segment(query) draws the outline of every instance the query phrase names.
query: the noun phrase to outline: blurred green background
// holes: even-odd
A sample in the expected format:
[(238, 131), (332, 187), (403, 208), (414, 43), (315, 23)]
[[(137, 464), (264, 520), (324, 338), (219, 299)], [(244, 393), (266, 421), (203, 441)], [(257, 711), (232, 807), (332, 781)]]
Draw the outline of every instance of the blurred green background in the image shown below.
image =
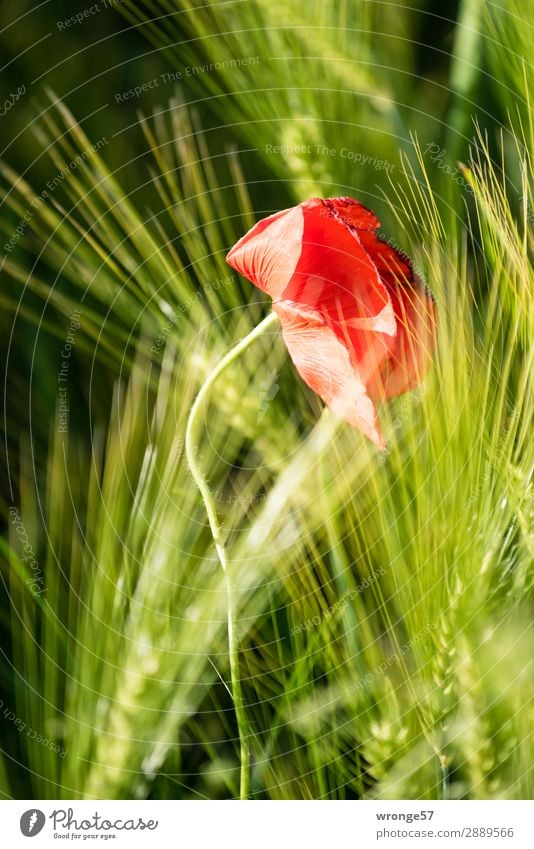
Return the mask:
[[(256, 219), (314, 195), (353, 195), (378, 212), (385, 236), (412, 255), (439, 301), (441, 342), (424, 398), (400, 399), (381, 413), (392, 449), (382, 464), (357, 434), (334, 428), (294, 373), (279, 339), (264, 341), (246, 356), (211, 401), (202, 451), (236, 565), (240, 601), (241, 663), (253, 741), (252, 793), (259, 798), (520, 798), (532, 794), (528, 671), (532, 655), (532, 270), (532, 8), (511, 0), (498, 7), (475, 0), (456, 3), (310, 2), (251, 0), (202, 4), (181, 0), (53, 3), (0, 8), (2, 135), (1, 355), (4, 392), (0, 617), (0, 791), (13, 798), (223, 798), (237, 796), (238, 763), (235, 721), (229, 694), (224, 592), (201, 500), (193, 487), (182, 452), (187, 410), (209, 370), (265, 313), (265, 300), (225, 266), (224, 254)], [(74, 310), (83, 309), (68, 366), (68, 435), (58, 429), (58, 374)], [(43, 597), (29, 592), (22, 537), (27, 538), (48, 586)], [(11, 250), (5, 248), (28, 209), (36, 210)], [(275, 383), (266, 413), (258, 414), (258, 396)], [(31, 204), (61, 174), (45, 203)], [(329, 614), (340, 598), (351, 599), (336, 617)], [(52, 744), (34, 743), (28, 728)], [(318, 616), (322, 627), (301, 628)]]

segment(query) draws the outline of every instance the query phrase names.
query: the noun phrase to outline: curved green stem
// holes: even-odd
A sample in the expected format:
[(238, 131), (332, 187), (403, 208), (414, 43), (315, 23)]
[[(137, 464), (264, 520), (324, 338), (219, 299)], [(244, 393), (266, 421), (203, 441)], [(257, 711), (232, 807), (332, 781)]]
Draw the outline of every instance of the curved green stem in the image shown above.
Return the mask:
[(240, 746), (240, 799), (247, 799), (249, 794), (250, 768), (250, 751), (239, 670), (238, 643), (236, 631), (236, 620), (231, 570), (215, 505), (213, 495), (196, 457), (197, 434), (202, 420), (201, 413), (210, 390), (217, 379), (226, 368), (264, 332), (276, 323), (278, 319), (275, 313), (270, 313), (255, 329), (225, 355), (218, 365), (209, 373), (194, 402), (187, 423), (185, 439), (185, 451), (190, 470), (203, 498), (212, 535), (220, 563), (224, 573), (227, 597), (227, 613), (228, 641), (232, 695), (234, 703)]

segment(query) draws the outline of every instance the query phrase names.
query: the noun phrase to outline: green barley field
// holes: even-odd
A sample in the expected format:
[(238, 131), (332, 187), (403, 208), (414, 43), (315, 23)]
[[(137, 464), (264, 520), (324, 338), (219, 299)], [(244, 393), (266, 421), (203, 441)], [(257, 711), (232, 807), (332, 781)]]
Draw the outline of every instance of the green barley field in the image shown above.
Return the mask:
[[(5, 4), (0, 11), (2, 60), (0, 305), (3, 408), (0, 564), (0, 792), (5, 799), (532, 799), (534, 758), (532, 697), (534, 517), (534, 236), (534, 6), (521, 0), (394, 3), (377, 0), (214, 0), (101, 0), (93, 4)], [(187, 421), (201, 387), (227, 354), (271, 312), (271, 299), (225, 263), (228, 250), (259, 219), (308, 199), (346, 196), (358, 199), (380, 218), (382, 239), (410, 256), (434, 297), (440, 321), (430, 369), (416, 389), (379, 405), (385, 452), (333, 413), (298, 375), (276, 323), (242, 346), (200, 399), (190, 445)]]

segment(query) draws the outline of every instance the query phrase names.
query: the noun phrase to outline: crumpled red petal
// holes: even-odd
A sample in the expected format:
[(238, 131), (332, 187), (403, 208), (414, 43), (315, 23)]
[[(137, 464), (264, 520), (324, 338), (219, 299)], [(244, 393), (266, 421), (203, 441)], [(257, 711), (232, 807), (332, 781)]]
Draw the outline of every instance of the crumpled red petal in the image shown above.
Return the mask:
[(273, 304), (273, 309), (280, 319), (284, 341), (300, 376), (323, 400), (336, 414), (361, 431), (383, 450), (386, 446), (379, 428), (376, 410), (363, 382), (355, 370), (346, 347), (316, 311), (304, 309), (290, 301), (281, 301)]
[(415, 273), (410, 258), (377, 236), (379, 221), (371, 210), (349, 197), (323, 199), (313, 198), (259, 222), (232, 248), (227, 257), (228, 263), (273, 298), (273, 309), (280, 317), (285, 342), (298, 371), (306, 382), (339, 415), (361, 430), (378, 445), (384, 447), (373, 402), (406, 392), (419, 383), (427, 371), (435, 341), (437, 314), (432, 298)]
[(431, 294), (415, 272), (410, 258), (372, 232), (359, 235), (363, 245), (372, 257), (382, 281), (386, 284), (394, 310), (397, 332), (388, 358), (381, 363), (374, 377), (367, 385), (370, 396), (377, 400), (390, 398), (412, 390), (420, 383), (428, 371), (435, 343), (437, 324), (437, 311)]
[(375, 214), (361, 203), (349, 197), (340, 197), (338, 198), (328, 198), (323, 201), (324, 206), (334, 214), (338, 215), (345, 224), (360, 230), (366, 230), (375, 231), (380, 227), (380, 223)]
[(304, 214), (300, 205), (290, 209), (284, 210), (260, 221), (237, 242), (227, 255), (226, 260), (233, 268), (246, 277), (255, 285), (276, 300), (282, 296), (294, 273), (301, 255), (304, 226)]
[(291, 300), (317, 310), (340, 332), (341, 325), (365, 319), (366, 328), (390, 335), (395, 335), (395, 318), (387, 289), (380, 279), (375, 266), (361, 242), (359, 232), (346, 226), (337, 213), (330, 218), (331, 209), (320, 199), (311, 199), (300, 205), (304, 222), (300, 257), (289, 282), (282, 294), (283, 300)]
[(369, 395), (376, 400), (386, 399), (408, 392), (420, 384), (427, 373), (430, 365), (435, 342), (437, 322), (437, 313), (435, 304), (429, 292), (422, 286), (417, 287), (397, 285), (391, 292), (397, 323), (397, 332), (392, 350), (388, 358), (381, 363), (375, 377), (367, 383)]

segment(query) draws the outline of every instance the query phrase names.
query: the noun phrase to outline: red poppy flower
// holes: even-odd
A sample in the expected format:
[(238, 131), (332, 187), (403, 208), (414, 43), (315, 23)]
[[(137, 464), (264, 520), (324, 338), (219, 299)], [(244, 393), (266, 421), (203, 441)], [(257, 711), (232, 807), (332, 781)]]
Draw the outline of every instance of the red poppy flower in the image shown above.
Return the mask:
[(228, 253), (226, 262), (273, 298), (273, 309), (280, 319), (285, 343), (301, 377), (337, 414), (362, 431), (380, 447), (386, 448), (379, 426), (374, 402), (409, 391), (419, 382), (427, 371), (434, 342), (437, 316), (431, 295), (415, 273), (410, 259), (379, 238), (376, 233), (380, 225), (374, 213), (351, 198), (311, 199), (259, 221)]

